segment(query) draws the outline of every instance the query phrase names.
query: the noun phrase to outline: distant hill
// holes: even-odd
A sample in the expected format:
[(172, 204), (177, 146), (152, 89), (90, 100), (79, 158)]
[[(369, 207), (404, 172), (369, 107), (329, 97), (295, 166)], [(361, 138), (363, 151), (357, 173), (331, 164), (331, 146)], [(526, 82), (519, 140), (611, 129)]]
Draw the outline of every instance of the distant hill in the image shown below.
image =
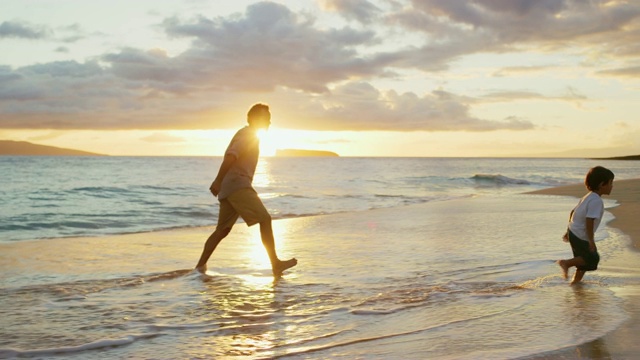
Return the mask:
[(31, 143), (23, 141), (0, 140), (0, 156), (76, 156), (105, 156), (101, 154), (94, 153), (77, 150), (41, 145)]
[(640, 155), (633, 155), (629, 156), (623, 156), (615, 157), (597, 158), (592, 158), (595, 160), (640, 160)]
[(340, 156), (337, 153), (329, 151), (310, 150), (294, 149), (280, 149), (276, 150), (276, 157), (336, 157)]

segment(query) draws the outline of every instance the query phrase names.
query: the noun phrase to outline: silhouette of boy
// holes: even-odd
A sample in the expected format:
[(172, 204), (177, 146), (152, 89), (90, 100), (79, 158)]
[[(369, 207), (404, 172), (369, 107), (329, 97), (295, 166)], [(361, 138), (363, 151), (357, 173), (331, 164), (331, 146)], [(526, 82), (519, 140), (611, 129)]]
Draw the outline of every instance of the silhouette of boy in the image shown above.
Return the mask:
[(562, 270), (563, 277), (567, 280), (569, 268), (576, 266), (576, 270), (571, 285), (579, 283), (582, 279), (586, 271), (591, 271), (596, 270), (600, 259), (597, 249), (594, 237), (603, 216), (604, 210), (604, 206), (601, 196), (610, 194), (613, 187), (614, 174), (611, 170), (599, 166), (590, 169), (585, 178), (585, 185), (589, 191), (586, 195), (581, 198), (578, 204), (571, 212), (570, 219), (567, 231), (563, 236), (563, 240), (570, 243), (574, 257), (570, 259), (560, 260), (556, 261)]

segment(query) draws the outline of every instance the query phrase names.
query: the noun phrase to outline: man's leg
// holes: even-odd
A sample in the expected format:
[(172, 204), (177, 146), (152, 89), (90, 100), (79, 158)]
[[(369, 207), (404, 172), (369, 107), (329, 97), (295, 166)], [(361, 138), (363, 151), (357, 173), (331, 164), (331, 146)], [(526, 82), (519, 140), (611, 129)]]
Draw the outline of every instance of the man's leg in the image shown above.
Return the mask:
[(203, 273), (207, 270), (206, 264), (215, 249), (222, 240), (227, 236), (237, 220), (239, 215), (227, 200), (225, 199), (220, 200), (220, 206), (218, 218), (218, 223), (214, 232), (209, 237), (205, 243), (203, 251), (199, 260), (195, 269)]
[(294, 258), (284, 261), (279, 260), (275, 247), (275, 242), (273, 233), (271, 217), (269, 216), (268, 220), (266, 219), (260, 222), (260, 230), (262, 242), (267, 252), (271, 262), (273, 275), (276, 276), (281, 276), (284, 271), (296, 265), (298, 260)]
[(254, 189), (248, 188), (239, 190), (230, 195), (228, 200), (235, 210), (245, 221), (248, 226), (259, 224), (260, 226), (261, 239), (269, 257), (271, 263), (274, 276), (280, 276), (283, 271), (296, 265), (297, 261), (295, 258), (284, 261), (279, 260), (276, 250), (272, 226), (272, 220), (270, 215)]
[(231, 229), (230, 228), (220, 229), (217, 227), (215, 231), (211, 234), (205, 243), (203, 251), (199, 260), (195, 268), (198, 271), (202, 273), (206, 272), (207, 268), (206, 265), (210, 257), (217, 246), (229, 233)]

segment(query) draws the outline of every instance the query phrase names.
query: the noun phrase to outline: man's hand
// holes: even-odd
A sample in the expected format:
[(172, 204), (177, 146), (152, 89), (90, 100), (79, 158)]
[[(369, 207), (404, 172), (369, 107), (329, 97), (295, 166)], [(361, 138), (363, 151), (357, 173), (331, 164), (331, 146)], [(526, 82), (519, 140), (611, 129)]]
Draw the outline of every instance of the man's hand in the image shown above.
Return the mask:
[(211, 193), (212, 193), (216, 198), (219, 193), (221, 188), (221, 181), (215, 180), (214, 181), (211, 185), (210, 188)]
[(589, 248), (590, 252), (594, 253), (598, 250), (597, 249), (595, 242), (590, 241), (589, 244)]
[(568, 232), (565, 232), (565, 233), (562, 238), (563, 241), (565, 242), (569, 242), (569, 239)]
[(232, 167), (236, 160), (236, 156), (232, 154), (225, 154), (224, 159), (220, 167), (218, 174), (213, 182), (209, 188), (212, 194), (217, 197), (221, 189), (222, 183), (223, 180), (230, 168)]

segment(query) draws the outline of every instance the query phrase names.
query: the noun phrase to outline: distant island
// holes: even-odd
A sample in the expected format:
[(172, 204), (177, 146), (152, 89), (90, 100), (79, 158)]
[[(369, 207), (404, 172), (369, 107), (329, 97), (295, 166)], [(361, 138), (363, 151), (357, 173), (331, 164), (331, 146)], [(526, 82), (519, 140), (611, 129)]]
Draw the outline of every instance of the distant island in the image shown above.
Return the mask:
[(34, 144), (29, 142), (23, 141), (0, 140), (0, 156), (104, 156), (106, 155), (77, 150)]
[(312, 150), (292, 149), (277, 149), (275, 155), (278, 157), (336, 157), (340, 156), (337, 153), (329, 151)]
[(594, 160), (640, 160), (640, 155), (633, 155), (629, 156), (623, 156), (615, 157), (597, 158), (591, 158)]

